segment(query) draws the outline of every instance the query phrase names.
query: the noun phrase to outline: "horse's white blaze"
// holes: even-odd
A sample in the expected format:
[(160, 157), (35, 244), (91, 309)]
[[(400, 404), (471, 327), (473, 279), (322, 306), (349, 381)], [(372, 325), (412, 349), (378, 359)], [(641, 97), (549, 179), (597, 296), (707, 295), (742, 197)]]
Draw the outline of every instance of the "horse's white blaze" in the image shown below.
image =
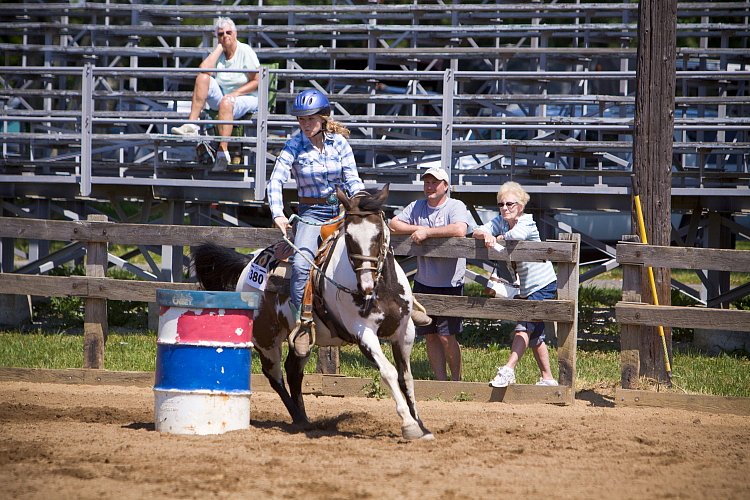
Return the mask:
[[(361, 249), (363, 256), (378, 258), (380, 247), (374, 239), (379, 232), (381, 227), (368, 220), (363, 220), (359, 223), (349, 225), (347, 230), (349, 234)], [(355, 259), (355, 264), (365, 270), (370, 268), (373, 272), (359, 272), (359, 282), (366, 299), (370, 298), (375, 287), (374, 274), (377, 268), (377, 261), (360, 261)], [(372, 250), (374, 244), (375, 251)]]

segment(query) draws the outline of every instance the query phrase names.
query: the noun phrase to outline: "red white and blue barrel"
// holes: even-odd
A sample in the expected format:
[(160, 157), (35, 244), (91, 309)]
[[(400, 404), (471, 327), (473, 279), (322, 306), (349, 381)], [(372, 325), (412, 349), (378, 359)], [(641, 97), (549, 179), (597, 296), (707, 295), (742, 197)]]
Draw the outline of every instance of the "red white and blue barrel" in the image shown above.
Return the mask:
[(260, 296), (254, 292), (213, 292), (158, 289), (157, 302), (160, 308), (154, 391), (155, 397), (155, 426), (157, 431), (178, 434), (219, 434), (229, 431), (249, 428), (250, 417), (252, 328), (254, 312), (258, 307)]

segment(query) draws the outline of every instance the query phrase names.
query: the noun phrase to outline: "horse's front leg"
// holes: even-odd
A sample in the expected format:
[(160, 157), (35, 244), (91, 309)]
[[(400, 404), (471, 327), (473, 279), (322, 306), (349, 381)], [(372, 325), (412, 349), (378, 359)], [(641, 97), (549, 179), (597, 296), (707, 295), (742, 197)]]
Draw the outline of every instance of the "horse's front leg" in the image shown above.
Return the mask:
[(293, 414), (294, 423), (300, 425), (306, 425), (310, 424), (308, 417), (307, 418), (302, 391), (302, 384), (304, 376), (304, 368), (309, 358), (309, 354), (304, 357), (299, 357), (290, 347), (285, 363), (285, 369), (287, 376), (287, 380), (292, 399), (298, 411), (297, 418)]
[(414, 389), (414, 379), (411, 371), (410, 358), (414, 341), (414, 326), (412, 321), (408, 320), (406, 327), (401, 330), (405, 334), (395, 334), (391, 340), (391, 344), (395, 365), (398, 375), (399, 386), (406, 399), (412, 417), (417, 421), (424, 431), (429, 432), (423, 425), (418, 415), (416, 405), (416, 399)]
[[(416, 412), (413, 402), (407, 401), (401, 386), (406, 383), (404, 378), (402, 382), (400, 375), (384, 354), (377, 336), (369, 327), (360, 338), (359, 345), (360, 349), (366, 357), (375, 363), (379, 370), (383, 381), (389, 388), (396, 403), (397, 414), (402, 418), (402, 436), (407, 439), (434, 439), (433, 435), (427, 430), (415, 416)], [(411, 392), (413, 401), (413, 380)], [(411, 381), (411, 373), (409, 377)]]
[(295, 398), (293, 389), (291, 395), (284, 383), (283, 374), (281, 367), (281, 346), (275, 346), (269, 349), (264, 349), (256, 345), (256, 351), (259, 355), (263, 374), (265, 375), (274, 391), (278, 394), (290, 415), (295, 425), (304, 425), (309, 423), (301, 397)]

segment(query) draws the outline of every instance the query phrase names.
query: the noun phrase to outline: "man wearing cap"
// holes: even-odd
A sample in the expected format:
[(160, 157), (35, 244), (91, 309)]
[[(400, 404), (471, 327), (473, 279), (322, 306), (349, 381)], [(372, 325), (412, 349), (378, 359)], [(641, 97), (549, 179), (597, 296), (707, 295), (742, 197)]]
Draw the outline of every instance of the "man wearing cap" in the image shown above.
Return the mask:
[[(435, 167), (427, 170), (422, 176), (425, 198), (412, 202), (400, 213), (391, 219), (390, 226), (393, 232), (399, 234), (409, 234), (413, 243), (420, 244), (428, 238), (441, 237), (464, 237), (474, 224), (464, 203), (449, 197), (450, 180), (447, 172), (441, 168)], [(451, 380), (461, 380), (461, 354), (456, 335), (462, 331), (462, 323), (460, 318), (452, 317), (434, 317), (431, 326), (417, 326), (417, 334), (425, 337), (429, 361), (437, 380), (448, 380), (446, 365), (450, 372)], [(413, 292), (420, 293), (462, 296), (466, 258), (417, 257), (418, 266), (414, 281)]]

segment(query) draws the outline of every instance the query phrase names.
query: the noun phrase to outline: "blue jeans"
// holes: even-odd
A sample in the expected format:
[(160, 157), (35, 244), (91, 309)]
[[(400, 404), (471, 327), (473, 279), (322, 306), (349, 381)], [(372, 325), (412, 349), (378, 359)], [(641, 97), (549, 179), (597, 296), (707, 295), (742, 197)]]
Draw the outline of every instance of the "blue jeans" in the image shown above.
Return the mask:
[[(522, 321), (517, 324), (514, 331), (526, 331), (529, 336), (529, 346), (533, 347), (541, 345), (545, 340), (545, 333), (544, 335), (545, 326), (545, 322), (526, 322)], [(557, 292), (557, 284), (555, 280), (541, 289), (530, 294), (526, 299), (529, 300), (536, 300), (555, 299)]]
[[(315, 225), (336, 217), (339, 213), (339, 205), (308, 205), (300, 204), (298, 214), (301, 220), (295, 221), (295, 234), (294, 243), (310, 261), (314, 261), (319, 245), (319, 240), (321, 225)], [(305, 287), (311, 266), (301, 253), (295, 253), (292, 259), (291, 288), (291, 302), (298, 312), (301, 306)], [(314, 224), (308, 224), (304, 222), (311, 222)]]

